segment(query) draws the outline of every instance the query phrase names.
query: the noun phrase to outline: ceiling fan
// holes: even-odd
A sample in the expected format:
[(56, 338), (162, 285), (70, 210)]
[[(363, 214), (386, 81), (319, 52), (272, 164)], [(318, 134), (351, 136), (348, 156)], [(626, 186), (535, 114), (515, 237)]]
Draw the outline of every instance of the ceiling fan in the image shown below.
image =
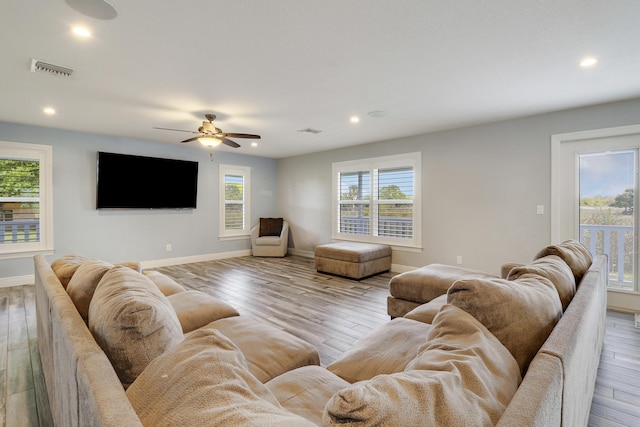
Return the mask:
[(199, 127), (197, 131), (192, 131), (168, 128), (154, 127), (154, 129), (167, 130), (185, 132), (196, 134), (197, 136), (181, 141), (181, 143), (185, 143), (197, 140), (204, 145), (208, 147), (216, 147), (222, 143), (233, 148), (237, 148), (241, 146), (227, 137), (236, 138), (261, 139), (260, 135), (241, 133), (233, 133), (223, 132), (213, 124), (213, 122), (217, 116), (213, 114), (206, 114), (205, 117), (208, 120), (202, 122), (202, 126)]

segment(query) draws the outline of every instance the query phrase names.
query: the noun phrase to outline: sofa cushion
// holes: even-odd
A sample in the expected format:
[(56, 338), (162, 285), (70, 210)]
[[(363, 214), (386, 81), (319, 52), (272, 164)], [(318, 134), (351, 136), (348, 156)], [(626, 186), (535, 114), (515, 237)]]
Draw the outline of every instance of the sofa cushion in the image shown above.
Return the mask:
[(96, 289), (89, 308), (89, 328), (111, 362), (122, 383), (127, 388), (152, 360), (181, 341), (183, 337), (182, 328), (175, 312), (167, 299), (147, 277), (128, 268), (119, 266), (111, 269), (103, 277)]
[(367, 380), (377, 375), (403, 371), (406, 366), (417, 354), (418, 349), (425, 341), (431, 325), (413, 320), (402, 318), (397, 318), (376, 329), (360, 340), (349, 350), (332, 363), (328, 365), (327, 369), (350, 383)]
[(496, 277), (483, 272), (460, 267), (441, 264), (432, 264), (421, 268), (396, 275), (390, 281), (390, 294), (394, 297), (419, 303), (426, 303), (439, 296), (445, 294), (450, 286), (457, 280), (465, 278), (492, 278)]
[(445, 305), (436, 317), (421, 352), (406, 368), (405, 372), (378, 376), (370, 380), (357, 383), (336, 393), (327, 404), (323, 419), (324, 425), (357, 426), (492, 426), (496, 424), (521, 382), (519, 367), (510, 353), (482, 324), (465, 312), (451, 305)]
[(403, 317), (405, 318), (431, 324), (433, 320), (443, 305), (447, 304), (447, 293), (434, 299), (427, 303), (420, 305), (409, 312)]
[(169, 296), (180, 292), (184, 292), (185, 288), (183, 287), (170, 277), (162, 273), (155, 271), (144, 271), (144, 275), (148, 277), (158, 288), (165, 296)]
[(115, 266), (110, 263), (98, 260), (89, 260), (80, 265), (69, 281), (66, 290), (81, 316), (87, 321), (88, 316), (89, 306), (94, 294), (96, 287), (106, 272)]
[(230, 305), (219, 299), (200, 291), (190, 290), (171, 295), (167, 297), (178, 317), (184, 334), (206, 325), (216, 320), (239, 315), (238, 311)]
[(555, 255), (561, 258), (571, 269), (575, 278), (576, 285), (579, 284), (583, 276), (590, 266), (592, 262), (592, 257), (588, 249), (582, 244), (575, 240), (569, 240), (560, 244), (547, 246), (538, 252), (534, 258), (534, 260), (550, 255)]
[(202, 328), (216, 328), (230, 339), (241, 351), (246, 359), (249, 370), (260, 381), (264, 383), (277, 376), (289, 371), (303, 366), (320, 364), (319, 354), (314, 346), (291, 334), (268, 324), (243, 316), (235, 316), (214, 321)]
[(209, 425), (232, 426), (246, 425), (251, 426), (313, 426), (310, 422), (283, 409), (269, 390), (248, 372), (243, 355), (231, 341), (215, 329), (199, 329), (188, 336), (184, 341), (154, 360), (127, 390), (126, 394), (144, 426), (205, 426)]
[(259, 233), (259, 237), (268, 236), (280, 236), (283, 226), (283, 218), (260, 218)]
[(550, 280), (545, 277), (528, 273), (521, 275), (517, 281), (509, 281), (502, 279), (467, 279), (456, 281), (448, 290), (448, 303), (457, 306), (472, 315), (497, 337), (516, 359), (523, 375), (536, 353), (547, 338), (562, 314), (562, 306), (557, 292)]
[(327, 402), (338, 391), (349, 386), (349, 383), (324, 368), (317, 366), (306, 366), (283, 374), (271, 380), (265, 384), (284, 408), (293, 413), (301, 416), (318, 425), (322, 424), (323, 412)]
[(68, 283), (77, 269), (85, 262), (88, 261), (88, 258), (82, 256), (76, 255), (65, 255), (51, 263), (51, 268), (58, 278), (65, 290), (68, 284)]
[(507, 274), (507, 280), (516, 280), (523, 275), (528, 273), (542, 276), (547, 278), (552, 282), (556, 289), (561, 300), (563, 311), (566, 309), (576, 292), (576, 285), (572, 270), (569, 267), (562, 259), (554, 255), (550, 255), (538, 259), (529, 264), (515, 267)]

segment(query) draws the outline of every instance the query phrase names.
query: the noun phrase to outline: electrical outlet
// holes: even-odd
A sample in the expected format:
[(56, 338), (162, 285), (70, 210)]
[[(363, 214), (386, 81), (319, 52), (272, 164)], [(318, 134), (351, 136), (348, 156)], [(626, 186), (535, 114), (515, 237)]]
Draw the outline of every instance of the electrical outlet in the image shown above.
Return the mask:
[(543, 215), (544, 213), (544, 205), (537, 205), (536, 213), (539, 215)]
[(172, 245), (170, 244), (166, 244), (166, 251), (168, 252), (172, 251)]
[(460, 265), (463, 263), (462, 258), (462, 256), (457, 256), (456, 261), (457, 264)]

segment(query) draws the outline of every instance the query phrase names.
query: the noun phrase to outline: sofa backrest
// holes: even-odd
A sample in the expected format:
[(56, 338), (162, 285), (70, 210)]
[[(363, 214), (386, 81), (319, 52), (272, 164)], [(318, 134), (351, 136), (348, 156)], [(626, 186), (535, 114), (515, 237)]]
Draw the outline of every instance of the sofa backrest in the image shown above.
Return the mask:
[(608, 261), (605, 255), (595, 257), (591, 266), (583, 277), (574, 297), (561, 318), (533, 360), (518, 390), (498, 423), (499, 427), (534, 426), (587, 426), (603, 341), (606, 312), (606, 286), (608, 278)]
[(36, 299), (38, 343), (54, 425), (73, 427), (78, 426), (142, 426), (125, 393), (122, 385), (109, 361), (90, 333), (85, 323), (43, 255), (38, 255), (34, 257), (36, 292)]

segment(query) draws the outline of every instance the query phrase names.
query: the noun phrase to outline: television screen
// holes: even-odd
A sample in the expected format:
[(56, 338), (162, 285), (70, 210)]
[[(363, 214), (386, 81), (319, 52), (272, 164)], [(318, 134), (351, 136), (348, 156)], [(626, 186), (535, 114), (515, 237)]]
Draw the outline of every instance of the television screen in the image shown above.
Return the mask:
[(98, 152), (97, 177), (97, 194), (96, 203), (97, 209), (171, 209), (196, 208), (198, 166), (198, 162), (120, 154), (103, 152)]

